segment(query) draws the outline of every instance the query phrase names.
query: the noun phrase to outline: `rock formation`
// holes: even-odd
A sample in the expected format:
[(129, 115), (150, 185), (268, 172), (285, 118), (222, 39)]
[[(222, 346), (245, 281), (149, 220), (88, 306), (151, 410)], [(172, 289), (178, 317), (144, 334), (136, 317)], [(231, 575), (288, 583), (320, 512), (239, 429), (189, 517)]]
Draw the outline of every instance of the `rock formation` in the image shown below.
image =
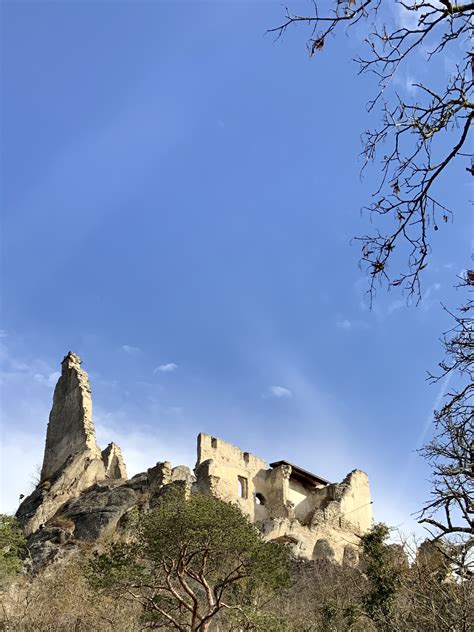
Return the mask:
[(69, 352), (62, 361), (62, 373), (55, 388), (52, 408), (49, 419), (40, 483), (31, 495), (22, 502), (17, 512), (17, 516), (27, 535), (35, 531), (48, 522), (65, 502), (80, 495), (82, 491), (89, 488), (98, 481), (108, 478), (126, 478), (126, 472), (120, 449), (114, 444), (110, 444), (103, 454), (97, 444), (92, 416), (91, 390), (87, 373), (81, 367), (81, 360), (76, 354)]
[(96, 441), (95, 430), (92, 418), (92, 407), (91, 390), (87, 373), (81, 367), (81, 360), (75, 353), (69, 352), (62, 361), (62, 373), (56, 385), (53, 397), (53, 404), (48, 423), (44, 456), (41, 474), (41, 482), (54, 478), (64, 467), (68, 459), (72, 456), (87, 452), (90, 459), (101, 459), (101, 453)]
[(359, 539), (372, 525), (371, 499), (367, 474), (355, 469), (340, 483), (332, 483), (284, 460), (268, 464), (264, 460), (218, 438), (203, 434), (198, 435), (198, 456), (193, 475), (188, 467), (181, 465), (174, 467), (167, 461), (161, 462), (128, 480), (120, 448), (112, 442), (102, 452), (97, 444), (92, 416), (91, 391), (87, 374), (81, 367), (81, 359), (71, 351), (62, 361), (62, 374), (55, 389), (52, 408), (48, 425), (41, 481), (31, 495), (23, 500), (17, 512), (18, 519), (29, 537), (28, 544), (34, 570), (73, 551), (84, 542), (94, 544), (102, 538), (119, 538), (126, 533), (130, 518), (130, 510), (147, 511), (155, 506), (162, 493), (174, 486), (183, 486), (188, 493), (199, 491), (238, 505), (261, 530), (266, 539), (289, 542), (295, 556), (304, 559), (327, 559), (350, 566), (357, 565)]
[(127, 473), (121, 450), (118, 445), (112, 442), (102, 452), (101, 456), (104, 464), (106, 478), (113, 479), (127, 479)]

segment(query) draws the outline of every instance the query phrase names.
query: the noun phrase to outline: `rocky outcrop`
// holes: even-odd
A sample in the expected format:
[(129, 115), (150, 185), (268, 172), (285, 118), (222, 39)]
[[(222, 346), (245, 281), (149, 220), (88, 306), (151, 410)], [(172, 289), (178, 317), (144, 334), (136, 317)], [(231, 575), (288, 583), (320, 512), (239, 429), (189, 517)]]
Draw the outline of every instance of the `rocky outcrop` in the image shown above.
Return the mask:
[(79, 496), (83, 492), (99, 480), (105, 479), (105, 472), (102, 460), (90, 458), (88, 451), (75, 455), (71, 455), (64, 466), (63, 470), (58, 473), (54, 479), (44, 481), (38, 485), (31, 495), (24, 499), (17, 511), (17, 517), (26, 534), (30, 534), (38, 529), (57, 513), (61, 506), (72, 498)]
[(171, 477), (173, 482), (179, 481), (183, 481), (190, 486), (196, 482), (196, 478), (191, 471), (189, 467), (182, 465), (173, 468)]
[(115, 479), (127, 479), (127, 474), (126, 468), (121, 450), (118, 445), (112, 442), (102, 451), (102, 460), (104, 464), (106, 478)]
[(295, 558), (325, 560), (351, 566), (357, 565), (360, 538), (372, 525), (371, 497), (367, 474), (359, 470), (351, 471), (341, 483), (332, 483), (294, 464), (282, 461), (267, 464), (264, 460), (218, 438), (203, 434), (198, 435), (198, 455), (194, 475), (188, 467), (181, 465), (173, 468), (170, 462), (163, 461), (127, 481), (127, 472), (120, 448), (112, 442), (102, 452), (97, 444), (92, 415), (91, 391), (87, 374), (81, 367), (81, 359), (70, 351), (62, 362), (62, 373), (54, 392), (53, 405), (48, 424), (45, 451), (40, 483), (29, 497), (24, 499), (17, 512), (17, 517), (28, 537), (28, 550), (35, 571), (51, 561), (59, 559), (78, 549), (95, 547), (100, 540), (127, 537), (128, 528), (138, 514), (154, 508), (163, 494), (178, 488), (186, 495), (195, 492), (206, 493), (236, 505), (259, 527), (265, 539), (289, 543)]
[(124, 484), (123, 480), (99, 482), (84, 492), (78, 497), (68, 501), (62, 505), (55, 515), (29, 536), (28, 545), (33, 571), (39, 570), (46, 564), (61, 558), (85, 546), (90, 546), (103, 538), (113, 537), (118, 531), (119, 523), (131, 508), (137, 505), (139, 495), (134, 489)]
[(97, 442), (92, 416), (91, 390), (87, 373), (81, 367), (81, 360), (75, 353), (69, 352), (62, 361), (62, 372), (54, 391), (53, 404), (49, 419), (40, 483), (31, 495), (22, 502), (17, 512), (17, 517), (26, 534), (34, 533), (55, 516), (62, 506), (70, 500), (78, 496), (97, 482), (107, 479), (117, 479), (126, 478), (126, 470), (120, 448), (111, 442), (102, 454)]
[[(105, 539), (109, 541), (127, 536), (128, 529), (138, 512), (147, 510), (155, 504), (162, 493), (175, 487), (185, 485), (183, 481), (166, 481), (156, 474), (158, 468), (152, 468), (146, 472), (137, 475), (128, 481), (123, 479), (101, 481), (84, 491), (77, 497), (65, 502), (51, 518), (32, 533), (27, 541), (33, 572), (38, 571), (47, 564), (66, 557), (79, 550), (88, 549)], [(131, 513), (131, 509), (135, 509), (135, 514)]]
[(103, 537), (108, 537), (113, 535), (120, 520), (130, 508), (137, 504), (137, 493), (126, 485), (118, 484), (119, 485), (98, 483), (75, 499), (71, 500), (61, 511), (61, 516), (74, 524), (74, 538), (85, 541), (95, 541)]

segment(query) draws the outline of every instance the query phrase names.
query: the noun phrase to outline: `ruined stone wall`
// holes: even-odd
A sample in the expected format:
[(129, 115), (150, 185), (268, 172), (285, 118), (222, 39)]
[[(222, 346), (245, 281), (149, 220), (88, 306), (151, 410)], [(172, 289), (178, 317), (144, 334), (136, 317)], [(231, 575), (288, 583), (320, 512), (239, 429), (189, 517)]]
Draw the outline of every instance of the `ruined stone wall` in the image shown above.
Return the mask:
[(23, 500), (16, 514), (26, 534), (30, 534), (29, 549), (38, 567), (84, 540), (92, 542), (101, 537), (113, 535), (132, 508), (147, 511), (155, 506), (163, 492), (171, 486), (182, 486), (186, 493), (201, 491), (238, 505), (261, 530), (266, 539), (289, 542), (296, 557), (307, 559), (328, 558), (338, 562), (353, 565), (357, 563), (359, 539), (372, 525), (371, 497), (367, 474), (355, 469), (340, 483), (330, 483), (283, 460), (269, 466), (266, 461), (219, 438), (204, 434), (198, 435), (195, 477), (186, 466), (161, 462), (128, 480), (124, 461), (119, 447), (111, 442), (102, 453), (97, 445), (92, 417), (91, 391), (87, 374), (81, 367), (81, 359), (71, 351), (62, 361), (62, 373), (55, 390), (48, 426), (41, 481), (32, 494)]
[(371, 496), (368, 477), (366, 473), (360, 470), (355, 470), (346, 477), (342, 483), (344, 489), (341, 501), (341, 513), (343, 521), (358, 529), (360, 533), (364, 533), (368, 531), (372, 525)]
[(361, 535), (369, 529), (372, 523), (371, 499), (367, 474), (359, 470), (352, 471), (340, 484), (322, 484), (317, 478), (303, 482), (293, 474), (291, 465), (283, 464), (270, 468), (264, 460), (221, 439), (201, 433), (198, 438), (198, 458), (195, 471), (197, 479), (195, 488), (206, 492), (226, 501), (236, 503), (252, 521), (258, 523), (267, 539), (289, 542), (296, 556), (306, 559), (328, 558), (338, 562), (355, 563)]
[(197, 480), (196, 487), (202, 491), (209, 492), (223, 500), (235, 502), (252, 520), (263, 519), (267, 513), (259, 510), (259, 506), (256, 501), (256, 493), (264, 495), (267, 493), (267, 487), (266, 474), (269, 466), (264, 460), (249, 453), (219, 438), (202, 433), (198, 436), (197, 455), (197, 461), (195, 472)]

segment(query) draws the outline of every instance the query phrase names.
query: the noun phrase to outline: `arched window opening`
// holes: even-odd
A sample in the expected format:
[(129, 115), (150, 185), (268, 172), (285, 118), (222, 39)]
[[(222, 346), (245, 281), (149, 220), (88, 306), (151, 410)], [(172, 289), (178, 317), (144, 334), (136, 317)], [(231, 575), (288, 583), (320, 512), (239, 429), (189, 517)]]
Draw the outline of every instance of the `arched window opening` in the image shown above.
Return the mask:
[(257, 505), (265, 505), (266, 500), (262, 493), (256, 493), (255, 496), (255, 501)]

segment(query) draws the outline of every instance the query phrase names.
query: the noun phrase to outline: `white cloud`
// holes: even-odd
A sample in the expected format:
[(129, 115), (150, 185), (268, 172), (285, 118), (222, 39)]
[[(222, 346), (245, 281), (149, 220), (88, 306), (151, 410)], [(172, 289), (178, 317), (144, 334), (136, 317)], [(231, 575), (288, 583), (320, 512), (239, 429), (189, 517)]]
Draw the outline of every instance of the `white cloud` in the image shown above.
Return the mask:
[(422, 298), (422, 301), (428, 300), (432, 294), (433, 292), (437, 292), (441, 288), (441, 284), (439, 282), (435, 282), (428, 287), (425, 293)]
[(117, 418), (117, 410), (113, 413), (99, 412), (95, 416), (96, 432), (97, 440), (102, 450), (109, 442), (114, 441), (121, 449), (127, 469), (127, 475), (131, 477), (152, 467), (159, 461), (170, 461), (173, 467), (183, 464), (193, 469), (195, 462), (195, 439), (191, 433), (181, 444), (176, 440), (176, 436), (168, 435), (156, 428), (148, 428), (144, 426), (140, 428), (135, 428), (128, 418), (121, 418), (122, 426), (118, 429), (112, 421)]
[(138, 353), (141, 351), (139, 347), (137, 347), (129, 345), (122, 345), (121, 349), (126, 353), (133, 355)]
[(48, 387), (49, 388), (55, 386), (61, 374), (57, 371), (54, 371), (46, 375), (42, 373), (38, 373), (38, 372), (33, 375), (33, 379), (38, 383)]
[(433, 295), (441, 289), (441, 285), (438, 281), (430, 285), (426, 290), (422, 297), (420, 305), (421, 309), (425, 312), (429, 311), (432, 307), (439, 304), (439, 300)]
[(162, 364), (158, 366), (154, 369), (153, 373), (164, 372), (166, 373), (175, 371), (178, 367), (177, 363), (172, 362), (170, 363)]
[(5, 429), (2, 437), (0, 483), (0, 512), (5, 513), (14, 513), (19, 505), (19, 494), (28, 495), (32, 490), (33, 486), (32, 482), (37, 468), (42, 462), (44, 447), (45, 427), (44, 434), (34, 434), (30, 432), (13, 429)]
[(400, 299), (395, 299), (395, 300), (391, 302), (388, 306), (386, 311), (389, 316), (406, 306), (407, 304), (406, 300)]
[(369, 328), (368, 323), (362, 320), (350, 320), (346, 318), (340, 318), (336, 322), (336, 327), (345, 331), (350, 331), (356, 329), (360, 330)]
[(293, 394), (291, 390), (282, 386), (274, 385), (276, 386), (270, 386), (268, 389), (268, 396), (278, 398), (291, 398)]
[(349, 330), (352, 329), (353, 325), (352, 322), (347, 319), (342, 319), (344, 320), (337, 321), (336, 324), (337, 327), (345, 330)]
[(422, 13), (419, 9), (415, 9), (411, 10), (405, 6), (400, 2), (396, 2), (393, 6), (395, 16), (395, 20), (398, 28), (414, 29), (418, 26), (418, 21)]
[(405, 77), (404, 84), (405, 89), (407, 93), (411, 95), (415, 94), (418, 89), (416, 85), (417, 81), (416, 79), (409, 75)]

